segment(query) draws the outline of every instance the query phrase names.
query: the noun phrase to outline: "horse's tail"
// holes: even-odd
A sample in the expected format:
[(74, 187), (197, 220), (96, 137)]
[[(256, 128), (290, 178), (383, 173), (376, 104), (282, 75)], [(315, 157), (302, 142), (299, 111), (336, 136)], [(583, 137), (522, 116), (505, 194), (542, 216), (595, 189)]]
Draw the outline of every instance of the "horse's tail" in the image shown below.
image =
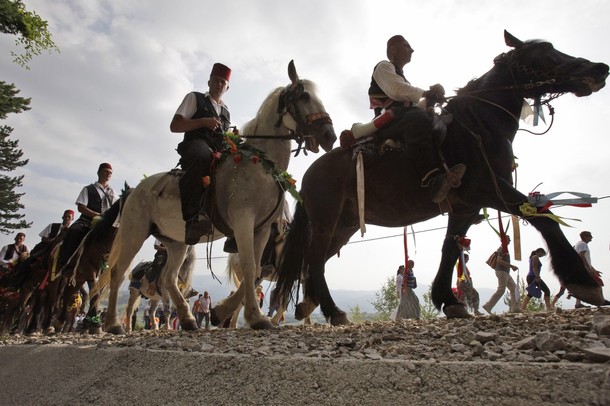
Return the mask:
[(236, 253), (231, 253), (228, 257), (227, 263), (226, 272), (227, 279), (233, 282), (234, 286), (239, 287), (241, 280), (240, 278), (243, 277), (243, 273), (241, 270), (239, 259), (239, 255)]
[[(275, 289), (275, 293), (280, 303), (286, 306), (291, 301), (298, 297), (298, 286), (300, 283), (301, 276), (306, 275), (307, 269), (306, 256), (309, 250), (311, 242), (311, 225), (305, 209), (301, 203), (297, 203), (293, 220), (290, 225), (290, 229), (286, 235), (282, 251), (278, 260), (277, 272), (277, 281)], [(296, 281), (300, 282), (295, 288)]]

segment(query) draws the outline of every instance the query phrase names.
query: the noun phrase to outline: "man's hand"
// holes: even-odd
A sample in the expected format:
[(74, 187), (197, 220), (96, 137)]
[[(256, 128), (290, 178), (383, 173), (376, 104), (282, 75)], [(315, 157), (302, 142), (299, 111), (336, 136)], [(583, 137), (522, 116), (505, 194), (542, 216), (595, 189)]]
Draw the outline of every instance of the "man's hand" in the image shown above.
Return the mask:
[(424, 92), (423, 96), (427, 99), (429, 105), (433, 105), (437, 103), (443, 103), (445, 100), (445, 91), (442, 85), (438, 84), (430, 86), (430, 89)]

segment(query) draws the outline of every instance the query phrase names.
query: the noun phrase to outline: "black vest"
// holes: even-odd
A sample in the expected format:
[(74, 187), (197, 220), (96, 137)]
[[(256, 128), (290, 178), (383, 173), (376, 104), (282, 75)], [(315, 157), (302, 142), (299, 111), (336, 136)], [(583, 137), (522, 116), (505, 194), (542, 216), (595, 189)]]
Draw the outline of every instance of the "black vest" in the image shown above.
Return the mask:
[[(6, 261), (11, 260), (13, 256), (16, 249), (14, 244), (12, 244), (8, 246), (4, 259)], [(22, 245), (20, 251), (19, 249), (19, 253), (23, 253), (23, 252), (27, 251), (27, 247), (24, 245)]]
[(58, 234), (61, 227), (61, 223), (53, 223), (51, 226), (51, 230), (47, 238), (55, 238)]
[[(87, 191), (88, 199), (87, 208), (95, 212), (100, 213), (102, 212), (102, 199), (99, 194), (95, 185), (96, 184), (91, 184), (86, 187)], [(93, 218), (84, 214), (81, 214), (80, 219), (84, 219), (89, 221)]]
[[(197, 107), (196, 111), (192, 117), (192, 119), (213, 117), (220, 118), (222, 130), (224, 132), (228, 131), (230, 124), (230, 114), (228, 110), (225, 106), (221, 106), (221, 113), (219, 117), (215, 109), (209, 98), (205, 96), (205, 94), (198, 92), (193, 92), (196, 98), (197, 103)], [(194, 139), (203, 139), (215, 150), (219, 150), (222, 145), (222, 135), (218, 132), (213, 132), (206, 128), (199, 128), (185, 133), (183, 142), (183, 146), (187, 144)]]

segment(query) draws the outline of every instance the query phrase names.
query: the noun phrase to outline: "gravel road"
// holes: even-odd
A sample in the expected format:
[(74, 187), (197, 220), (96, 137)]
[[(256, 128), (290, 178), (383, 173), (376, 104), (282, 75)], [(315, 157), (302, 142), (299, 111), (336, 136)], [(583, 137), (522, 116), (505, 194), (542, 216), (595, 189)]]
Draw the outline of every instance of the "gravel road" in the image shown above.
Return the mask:
[(241, 404), (272, 405), (366, 405), (373, 404), (448, 405), (457, 402), (467, 405), (565, 405), (610, 405), (610, 308), (520, 314), (482, 316), (466, 320), (437, 319), (366, 323), (344, 327), (315, 326), (284, 326), (272, 331), (235, 330), (139, 332), (123, 336), (67, 334), (47, 337), (0, 337), (0, 381), (2, 404), (29, 405), (128, 405)]

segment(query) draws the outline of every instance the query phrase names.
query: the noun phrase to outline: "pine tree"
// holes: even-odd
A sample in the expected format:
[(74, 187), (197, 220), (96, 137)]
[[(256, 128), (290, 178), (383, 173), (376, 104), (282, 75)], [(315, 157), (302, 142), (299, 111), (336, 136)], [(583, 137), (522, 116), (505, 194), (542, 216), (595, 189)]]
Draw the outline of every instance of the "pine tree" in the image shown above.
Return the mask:
[[(24, 193), (17, 193), (16, 189), (22, 186), (23, 175), (13, 177), (6, 174), (28, 164), (28, 159), (22, 159), (23, 151), (18, 148), (18, 141), (9, 139), (13, 129), (3, 124), (0, 128), (0, 233), (8, 234), (13, 230), (26, 228), (31, 225), (23, 219), (25, 215), (17, 212), (25, 207), (19, 202)], [(29, 109), (30, 99), (21, 98), (17, 96), (19, 92), (13, 85), (0, 81), (0, 120), (4, 120), (9, 113), (19, 113)]]

